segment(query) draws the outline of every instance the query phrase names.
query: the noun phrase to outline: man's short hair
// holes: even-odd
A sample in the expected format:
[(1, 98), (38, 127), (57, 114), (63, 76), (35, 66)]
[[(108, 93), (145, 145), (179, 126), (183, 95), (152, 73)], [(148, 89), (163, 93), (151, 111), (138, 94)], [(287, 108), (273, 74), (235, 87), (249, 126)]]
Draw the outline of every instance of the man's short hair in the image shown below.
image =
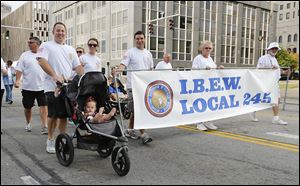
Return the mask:
[(39, 45), (41, 45), (41, 41), (38, 37), (34, 36), (32, 37), (30, 37), (29, 40), (32, 40), (37, 41), (35, 42)]
[(95, 38), (90, 38), (87, 43), (88, 45), (90, 41), (94, 41), (98, 44), (96, 45), (99, 45), (99, 41)]
[(66, 26), (64, 23), (60, 22), (56, 22), (53, 27), (53, 33), (56, 26), (57, 25), (63, 25), (65, 29), (65, 31), (66, 29), (67, 31)]
[(145, 35), (143, 31), (137, 31), (134, 35), (134, 39), (136, 36), (137, 35), (143, 35), (145, 39)]

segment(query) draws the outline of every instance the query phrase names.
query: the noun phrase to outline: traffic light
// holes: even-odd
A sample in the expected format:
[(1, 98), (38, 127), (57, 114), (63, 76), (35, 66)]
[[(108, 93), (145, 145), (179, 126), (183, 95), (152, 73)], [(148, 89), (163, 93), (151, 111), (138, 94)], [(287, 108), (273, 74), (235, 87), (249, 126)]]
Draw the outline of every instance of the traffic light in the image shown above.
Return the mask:
[(9, 37), (9, 31), (8, 29), (5, 33), (5, 39), (7, 39), (8, 41)]
[(153, 26), (153, 24), (149, 23), (148, 26), (149, 33), (152, 34), (154, 33)]
[(169, 28), (170, 30), (174, 30), (174, 21), (175, 20), (171, 19), (169, 21)]

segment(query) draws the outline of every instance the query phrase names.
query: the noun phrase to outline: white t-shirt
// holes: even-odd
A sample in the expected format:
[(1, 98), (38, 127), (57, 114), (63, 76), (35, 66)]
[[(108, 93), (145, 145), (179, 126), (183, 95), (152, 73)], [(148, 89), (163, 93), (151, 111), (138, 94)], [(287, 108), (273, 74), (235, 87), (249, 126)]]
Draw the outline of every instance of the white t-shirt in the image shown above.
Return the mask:
[(95, 55), (92, 55), (88, 53), (86, 54), (85, 54), (81, 56), (80, 57), (80, 61), (82, 62), (84, 69), (84, 73), (90, 72), (93, 71), (101, 72), (103, 70), (101, 69), (102, 67), (100, 58)]
[(192, 68), (202, 68), (204, 69), (208, 67), (211, 68), (217, 68), (217, 66), (213, 60), (210, 56), (207, 58), (203, 57), (202, 54), (199, 54), (199, 55), (195, 57), (193, 61)]
[(30, 51), (26, 51), (21, 55), (17, 65), (15, 69), (21, 72), (22, 72), (23, 77), (22, 82), (22, 89), (32, 91), (40, 91), (44, 90), (45, 80), (46, 74), (41, 67), (36, 59), (38, 55), (37, 53), (33, 53)]
[[(145, 49), (141, 50), (135, 47), (134, 47), (130, 49), (125, 53), (121, 62), (121, 64), (125, 65), (127, 68), (127, 70), (148, 70), (153, 68), (153, 60), (152, 55), (149, 51)], [(131, 81), (131, 72), (128, 72), (127, 74), (127, 78), (126, 87), (128, 88), (132, 88)]]
[[(81, 65), (75, 49), (72, 47), (68, 45), (64, 44), (59, 44), (54, 41), (49, 41), (41, 44), (41, 45), (38, 52), (39, 56), (38, 57), (44, 58), (49, 61), (48, 62), (49, 64), (58, 76), (62, 76), (66, 79), (70, 79), (72, 76), (72, 70), (73, 70), (80, 65)], [(45, 92), (54, 92), (56, 85), (52, 79), (47, 73), (45, 83)]]
[(272, 68), (273, 66), (273, 65), (277, 67), (279, 68), (277, 69), (276, 69), (278, 81), (281, 77), (280, 67), (277, 60), (274, 56), (269, 55), (271, 54), (267, 54), (262, 56), (261, 56), (258, 61), (257, 68)]
[(8, 69), (7, 70), (8, 82), (9, 85), (13, 85), (14, 83), (14, 78), (13, 80), (15, 73), (15, 69), (11, 66), (6, 68)]
[(2, 58), (1, 59), (1, 90), (4, 89), (5, 89), (5, 88), (3, 80), (3, 75), (2, 70), (5, 69), (6, 69), (5, 64)]
[(172, 66), (170, 62), (168, 63), (165, 62), (165, 61), (161, 61), (156, 65), (155, 69), (172, 69)]

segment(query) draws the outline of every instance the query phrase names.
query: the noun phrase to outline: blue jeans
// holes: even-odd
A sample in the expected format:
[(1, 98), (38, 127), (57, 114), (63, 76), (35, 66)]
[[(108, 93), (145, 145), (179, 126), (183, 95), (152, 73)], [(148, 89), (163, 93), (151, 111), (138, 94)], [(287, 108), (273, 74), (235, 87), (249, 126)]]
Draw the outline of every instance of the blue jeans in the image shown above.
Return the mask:
[(5, 85), (6, 93), (6, 102), (13, 101), (12, 98), (12, 96), (13, 84), (11, 85)]

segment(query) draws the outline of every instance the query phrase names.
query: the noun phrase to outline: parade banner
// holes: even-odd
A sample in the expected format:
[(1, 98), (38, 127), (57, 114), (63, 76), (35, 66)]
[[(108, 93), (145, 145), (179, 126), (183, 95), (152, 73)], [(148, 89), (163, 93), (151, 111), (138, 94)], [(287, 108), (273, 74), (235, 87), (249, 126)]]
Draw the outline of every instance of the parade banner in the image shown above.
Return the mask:
[(132, 72), (132, 84), (134, 104), (134, 114), (135, 112), (134, 125), (134, 129), (144, 129), (168, 127), (173, 126), (193, 124), (201, 122), (210, 121), (231, 117), (269, 108), (274, 104), (278, 103), (279, 92), (276, 71), (269, 69), (225, 69), (220, 70), (214, 69), (209, 70), (173, 71), (138, 71)]

